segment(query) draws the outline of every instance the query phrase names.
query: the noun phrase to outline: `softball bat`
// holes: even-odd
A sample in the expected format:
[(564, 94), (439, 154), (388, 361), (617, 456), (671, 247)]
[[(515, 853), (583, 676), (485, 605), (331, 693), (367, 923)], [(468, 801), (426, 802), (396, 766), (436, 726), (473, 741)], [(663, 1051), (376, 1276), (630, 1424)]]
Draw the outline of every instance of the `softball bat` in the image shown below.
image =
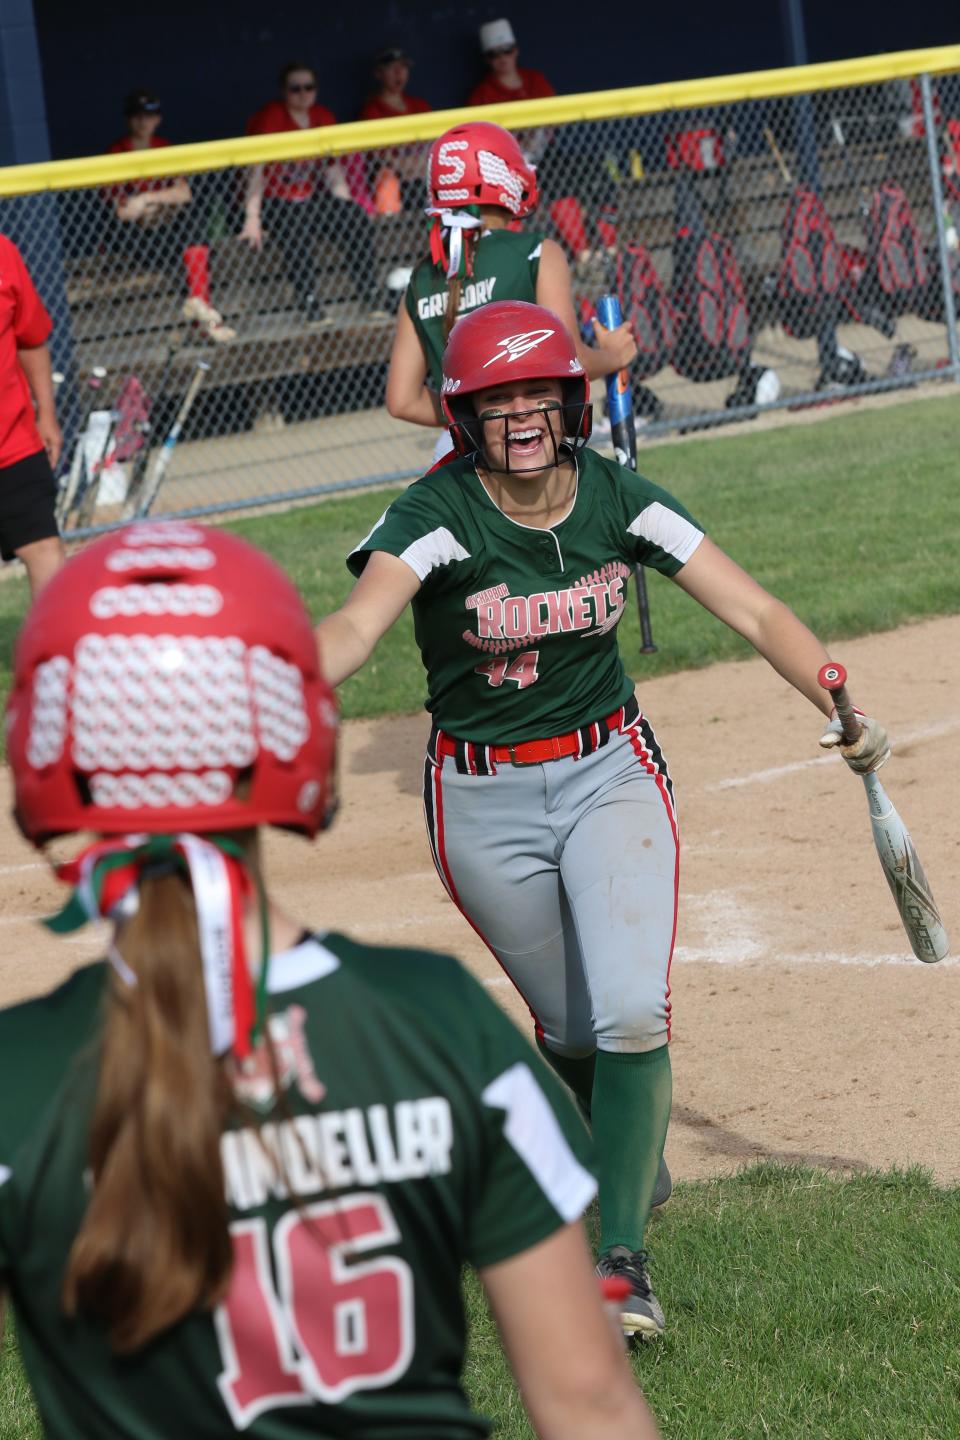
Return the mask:
[[(618, 462), (635, 472), (637, 467), (636, 444), (636, 432), (629, 372), (625, 369), (606, 377), (607, 406), (611, 429), (611, 436)], [(641, 636), (641, 654), (656, 654), (657, 647), (653, 640), (648, 595), (643, 565), (634, 565)], [(602, 295), (597, 301), (597, 317), (600, 325), (609, 332), (622, 324), (622, 312), (618, 297), (614, 295)]]
[[(928, 882), (910, 834), (875, 772), (862, 775), (867, 798), (873, 837), (878, 856), (914, 955), (921, 961), (934, 962), (943, 958), (949, 950), (949, 941)], [(846, 692), (846, 671), (842, 665), (832, 662), (820, 668), (817, 681), (832, 695), (843, 730), (843, 744), (855, 744), (860, 735), (861, 727)]]

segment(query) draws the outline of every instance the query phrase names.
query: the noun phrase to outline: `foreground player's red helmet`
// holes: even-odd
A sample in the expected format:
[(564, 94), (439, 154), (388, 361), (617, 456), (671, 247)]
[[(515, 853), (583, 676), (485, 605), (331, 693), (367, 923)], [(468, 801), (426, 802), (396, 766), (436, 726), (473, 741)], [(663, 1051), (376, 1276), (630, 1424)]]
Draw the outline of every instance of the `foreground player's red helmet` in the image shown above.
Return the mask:
[(431, 208), (438, 210), (480, 205), (502, 206), (518, 218), (529, 215), (537, 205), (538, 193), (535, 172), (525, 159), (515, 138), (503, 128), (490, 122), (470, 122), (453, 127), (435, 140), (429, 152), (428, 165), (428, 185)]
[(275, 563), (250, 544), (230, 534), (182, 521), (137, 523), (102, 538), (71, 559), (45, 588), (26, 620), (16, 648), (13, 689), (8, 705), (8, 751), (15, 782), (15, 815), (26, 836), (38, 844), (53, 835), (87, 829), (107, 834), (221, 831), (268, 823), (314, 835), (332, 815), (337, 714), (332, 692), (321, 674), (311, 623), (295, 586)]
[(589, 439), (592, 429), (592, 413), (589, 401), (589, 383), (570, 334), (556, 314), (545, 307), (522, 301), (506, 301), (487, 304), (465, 315), (454, 325), (444, 353), (441, 402), (456, 449), (463, 455), (482, 450), (482, 428), (473, 406), (472, 394), (506, 381), (554, 378), (561, 382), (563, 393), (562, 413), (563, 433), (571, 447), (578, 450)]

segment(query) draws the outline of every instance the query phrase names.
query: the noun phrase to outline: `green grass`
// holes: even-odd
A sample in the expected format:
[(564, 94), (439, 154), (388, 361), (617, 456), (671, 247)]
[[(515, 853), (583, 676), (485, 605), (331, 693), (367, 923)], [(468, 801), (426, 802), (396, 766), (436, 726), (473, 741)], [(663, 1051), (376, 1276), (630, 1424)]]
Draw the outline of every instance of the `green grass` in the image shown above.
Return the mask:
[[(877, 1174), (846, 1180), (798, 1168), (761, 1166), (728, 1180), (682, 1186), (651, 1228), (655, 1287), (666, 1312), (665, 1340), (633, 1351), (631, 1363), (668, 1440), (914, 1440), (954, 1440), (960, 1433), (960, 1364), (957, 1342), (960, 1307), (960, 1190), (940, 1191), (920, 1172)], [(525, 1440), (532, 1435), (515, 1394), (478, 1286), (470, 1280), (468, 1290), (473, 1336), (467, 1374), (474, 1405), (497, 1420), (499, 1440)]]
[[(630, 1359), (667, 1440), (952, 1440), (960, 1433), (960, 1354), (957, 1343), (960, 1296), (960, 1189), (939, 1190), (919, 1171), (866, 1175), (847, 1180), (799, 1168), (763, 1165), (721, 1181), (682, 1185), (651, 1227), (655, 1285), (667, 1316), (664, 1341), (637, 1349)], [(474, 1406), (495, 1420), (498, 1440), (527, 1440), (531, 1435), (476, 1281), (467, 1279), (467, 1297), (472, 1333), (465, 1378)], [(0, 1440), (39, 1440), (39, 1433), (11, 1341), (0, 1369)]]

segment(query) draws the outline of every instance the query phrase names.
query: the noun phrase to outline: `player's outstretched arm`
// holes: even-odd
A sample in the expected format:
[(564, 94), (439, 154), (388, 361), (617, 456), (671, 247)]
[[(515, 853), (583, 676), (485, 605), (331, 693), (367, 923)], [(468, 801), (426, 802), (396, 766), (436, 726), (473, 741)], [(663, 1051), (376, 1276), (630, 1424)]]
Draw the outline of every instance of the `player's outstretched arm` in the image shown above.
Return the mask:
[(480, 1270), (480, 1277), (529, 1416), (539, 1440), (657, 1440), (658, 1431), (628, 1365), (617, 1327), (603, 1309), (598, 1282), (580, 1223), (566, 1225), (538, 1245), (507, 1260)]
[(438, 396), (426, 386), (427, 366), (422, 346), (413, 323), (405, 307), (400, 307), (387, 377), (385, 399), (387, 410), (393, 417), (414, 423), (436, 427), (444, 424)]
[(588, 346), (581, 337), (573, 305), (571, 280), (568, 262), (560, 246), (554, 240), (544, 239), (542, 246), (536, 288), (536, 302), (553, 311), (563, 322), (575, 343), (578, 357), (583, 365), (589, 379), (597, 379), (617, 372), (631, 363), (638, 352), (629, 324), (625, 322), (614, 330), (599, 335), (596, 347)]
[(375, 551), (343, 605), (320, 621), (315, 628), (322, 670), (331, 686), (335, 687), (362, 667), (380, 639), (398, 618), (420, 588), (420, 578), (404, 561), (384, 551)]
[(831, 714), (831, 702), (817, 680), (819, 670), (830, 658), (821, 642), (785, 604), (767, 591), (708, 538), (704, 538), (690, 559), (674, 578), (674, 582), (718, 618), (740, 634), (792, 685), (826, 715)]

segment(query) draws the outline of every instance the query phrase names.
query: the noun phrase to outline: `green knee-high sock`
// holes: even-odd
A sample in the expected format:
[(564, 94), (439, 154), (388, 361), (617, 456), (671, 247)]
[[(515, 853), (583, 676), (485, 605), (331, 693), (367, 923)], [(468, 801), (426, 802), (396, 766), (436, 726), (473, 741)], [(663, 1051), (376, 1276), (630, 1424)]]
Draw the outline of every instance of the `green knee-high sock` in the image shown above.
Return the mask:
[(541, 1054), (554, 1071), (572, 1092), (582, 1115), (589, 1126), (591, 1120), (591, 1107), (597, 1051), (583, 1057), (575, 1057), (562, 1055), (550, 1049), (537, 1034), (536, 1039), (537, 1046)]
[(667, 1131), (672, 1099), (672, 1073), (667, 1045), (645, 1053), (603, 1052), (597, 1053), (592, 1105), (593, 1131), (599, 1175), (600, 1253), (618, 1244), (637, 1250), (642, 1248), (644, 1232)]

